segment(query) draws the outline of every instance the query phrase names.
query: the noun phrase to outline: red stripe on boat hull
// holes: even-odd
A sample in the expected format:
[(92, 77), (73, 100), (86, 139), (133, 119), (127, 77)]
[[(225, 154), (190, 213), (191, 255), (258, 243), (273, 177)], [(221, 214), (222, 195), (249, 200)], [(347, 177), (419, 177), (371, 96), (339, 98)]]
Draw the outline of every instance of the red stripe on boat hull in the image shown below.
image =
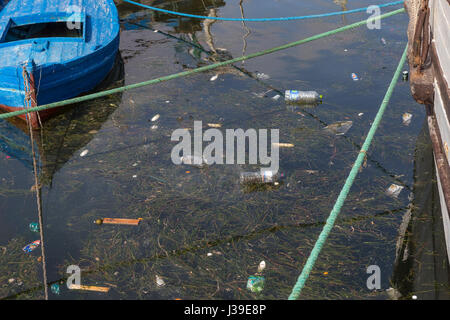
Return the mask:
[[(39, 119), (40, 118), (41, 122), (44, 123), (46, 119), (47, 119), (54, 114), (57, 113), (59, 108), (55, 108), (57, 109), (51, 109), (40, 111), (39, 112), (39, 118), (38, 117), (38, 112), (32, 112), (28, 113), (29, 119), (31, 120), (31, 124), (33, 129), (37, 129), (41, 126), (40, 125)], [(22, 107), (13, 107), (0, 104), (0, 110), (7, 112), (12, 112), (16, 111), (23, 110), (25, 109)], [(16, 117), (26, 121), (27, 114), (17, 115)]]

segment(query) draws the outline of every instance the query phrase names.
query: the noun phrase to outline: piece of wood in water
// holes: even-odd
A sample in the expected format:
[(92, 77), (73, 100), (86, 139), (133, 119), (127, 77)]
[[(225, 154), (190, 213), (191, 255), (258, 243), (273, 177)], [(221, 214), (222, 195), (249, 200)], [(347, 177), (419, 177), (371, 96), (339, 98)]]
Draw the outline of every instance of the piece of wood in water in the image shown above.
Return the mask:
[(294, 144), (288, 143), (272, 143), (273, 146), (284, 147), (290, 148), (294, 147)]
[(69, 286), (71, 290), (79, 290), (90, 291), (103, 292), (107, 292), (111, 289), (108, 287), (90, 286), (86, 285), (79, 285), (73, 284)]
[(130, 225), (138, 225), (142, 219), (143, 218), (135, 219), (129, 219), (111, 218), (104, 218), (103, 221), (104, 224), (111, 224)]

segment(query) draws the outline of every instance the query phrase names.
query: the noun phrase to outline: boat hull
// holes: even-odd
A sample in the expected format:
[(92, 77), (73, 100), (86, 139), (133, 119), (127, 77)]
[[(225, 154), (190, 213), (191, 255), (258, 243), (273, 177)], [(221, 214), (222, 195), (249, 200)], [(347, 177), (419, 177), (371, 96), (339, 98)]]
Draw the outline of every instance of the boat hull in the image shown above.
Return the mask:
[[(25, 0), (27, 12), (23, 16), (19, 16), (16, 9), (23, 7), (20, 1), (11, 1), (4, 9), (0, 15), (0, 70), (0, 110), (7, 112), (22, 110), (27, 106), (26, 98), (32, 93), (31, 107), (40, 106), (76, 97), (92, 90), (103, 81), (113, 67), (119, 48), (120, 36), (117, 10), (113, 1), (75, 0), (60, 1), (50, 0)], [(66, 12), (66, 4), (71, 6), (76, 5), (83, 9), (80, 15), (82, 24), (82, 32), (77, 36), (72, 35), (41, 38), (36, 33), (26, 33), (24, 38), (20, 38), (24, 31), (14, 31), (11, 25), (22, 24), (26, 26), (31, 25), (48, 25), (47, 29), (55, 31), (62, 27), (56, 22), (62, 19), (63, 25), (70, 24), (73, 17)], [(61, 109), (58, 107), (41, 111), (17, 116), (21, 119), (30, 119), (33, 128), (38, 128), (43, 122)], [(31, 81), (24, 81), (23, 72), (24, 67)], [(31, 87), (25, 90), (25, 83), (29, 83)]]
[(410, 19), (408, 32), (409, 46), (409, 61), (411, 73), (410, 81), (412, 93), (417, 102), (427, 105), (427, 118), (436, 169), (436, 175), (440, 199), (442, 219), (442, 223), (444, 227), (448, 260), (450, 260), (450, 149), (450, 40), (448, 36), (450, 21), (450, 0), (407, 0), (406, 5)]

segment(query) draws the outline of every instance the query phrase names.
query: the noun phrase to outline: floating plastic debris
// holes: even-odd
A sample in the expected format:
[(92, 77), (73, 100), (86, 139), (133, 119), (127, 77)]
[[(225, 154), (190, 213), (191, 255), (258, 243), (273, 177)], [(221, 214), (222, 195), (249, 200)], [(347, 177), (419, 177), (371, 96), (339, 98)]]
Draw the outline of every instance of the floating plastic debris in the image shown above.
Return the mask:
[(165, 282), (164, 281), (160, 276), (156, 275), (155, 277), (156, 279), (156, 283), (158, 287), (162, 287), (165, 286)]
[(184, 156), (180, 158), (182, 164), (190, 165), (198, 167), (203, 167), (207, 165), (208, 165), (207, 160), (202, 157), (189, 155), (190, 156)]
[(409, 77), (409, 72), (407, 71), (403, 71), (402, 74), (402, 79), (403, 81), (407, 81)]
[(93, 291), (98, 292), (107, 292), (111, 289), (109, 287), (91, 286), (85, 285), (81, 285), (71, 284), (68, 289), (75, 290)]
[(29, 224), (29, 227), (32, 232), (39, 232), (39, 224), (35, 222), (33, 222)]
[(153, 125), (152, 127), (151, 125), (151, 130), (155, 130), (158, 129), (158, 125)]
[(132, 225), (136, 226), (139, 225), (139, 224), (142, 219), (143, 218), (133, 219), (132, 219), (112, 218), (104, 218), (100, 219), (97, 219), (93, 222), (98, 225), (105, 224), (127, 225)]
[(277, 100), (281, 97), (278, 93), (277, 95), (276, 95), (273, 97), (271, 98), (276, 101)]
[(385, 39), (383, 38), (381, 38), (381, 41), (383, 45), (386, 45), (387, 43)]
[(352, 73), (351, 76), (354, 81), (358, 81), (359, 80), (358, 76), (354, 73)]
[(323, 96), (319, 94), (315, 91), (306, 91), (290, 90), (286, 90), (285, 93), (285, 101), (289, 102), (293, 102), (307, 104), (317, 104), (321, 102), (323, 97)]
[(16, 280), (14, 278), (10, 278), (8, 281), (9, 284), (11, 284)]
[(352, 126), (353, 122), (351, 121), (340, 121), (342, 122), (337, 122), (327, 126), (323, 129), (331, 133), (338, 135), (344, 135)]
[(242, 172), (240, 176), (240, 181), (245, 184), (248, 183), (270, 183), (277, 182), (277, 180), (284, 178), (284, 174), (282, 173), (274, 173), (273, 171), (269, 170), (265, 170), (263, 173), (259, 172)]
[(210, 78), (210, 81), (214, 81), (218, 79), (218, 74), (215, 75)]
[(270, 76), (264, 73), (257, 72), (256, 74), (256, 78), (260, 80), (266, 80), (270, 79)]
[(358, 116), (361, 117), (365, 114), (363, 113), (359, 113)]
[(398, 197), (400, 193), (403, 189), (405, 187), (394, 184), (391, 184), (387, 190), (386, 189), (386, 194), (391, 197), (396, 198)]
[(156, 115), (152, 117), (151, 121), (153, 122), (157, 121), (160, 117), (160, 114), (156, 114)]
[(273, 89), (269, 89), (269, 90), (259, 93), (254, 93), (252, 94), (259, 98), (263, 98), (266, 97), (269, 92), (273, 91)]
[(264, 288), (265, 278), (262, 276), (249, 276), (247, 283), (247, 289), (255, 293), (260, 293)]
[(80, 157), (83, 157), (87, 155), (89, 151), (90, 150), (85, 149), (87, 150), (85, 150), (80, 153)]
[(37, 240), (33, 242), (24, 247), (23, 250), (24, 252), (29, 253), (35, 249), (40, 245), (40, 240)]
[(405, 113), (402, 115), (403, 123), (403, 124), (407, 126), (411, 123), (412, 116), (413, 115), (409, 113)]
[(51, 288), (51, 292), (54, 294), (59, 295), (60, 293), (60, 288), (59, 284), (55, 283), (53, 284), (52, 284), (50, 288)]
[(258, 267), (258, 273), (262, 273), (266, 267), (266, 265), (265, 261), (261, 261)]

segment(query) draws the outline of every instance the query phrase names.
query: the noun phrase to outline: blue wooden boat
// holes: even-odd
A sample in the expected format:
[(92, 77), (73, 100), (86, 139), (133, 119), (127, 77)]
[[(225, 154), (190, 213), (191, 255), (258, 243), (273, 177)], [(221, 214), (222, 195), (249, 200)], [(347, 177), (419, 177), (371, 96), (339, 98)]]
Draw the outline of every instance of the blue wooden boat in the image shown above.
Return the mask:
[[(7, 111), (15, 111), (28, 107), (46, 104), (74, 97), (93, 89), (105, 78), (112, 68), (118, 51), (120, 30), (117, 10), (113, 0), (10, 0), (0, 12), (0, 109)], [(33, 128), (37, 127), (57, 110), (51, 109), (28, 114)], [(26, 115), (21, 115), (22, 119), (26, 120)]]

